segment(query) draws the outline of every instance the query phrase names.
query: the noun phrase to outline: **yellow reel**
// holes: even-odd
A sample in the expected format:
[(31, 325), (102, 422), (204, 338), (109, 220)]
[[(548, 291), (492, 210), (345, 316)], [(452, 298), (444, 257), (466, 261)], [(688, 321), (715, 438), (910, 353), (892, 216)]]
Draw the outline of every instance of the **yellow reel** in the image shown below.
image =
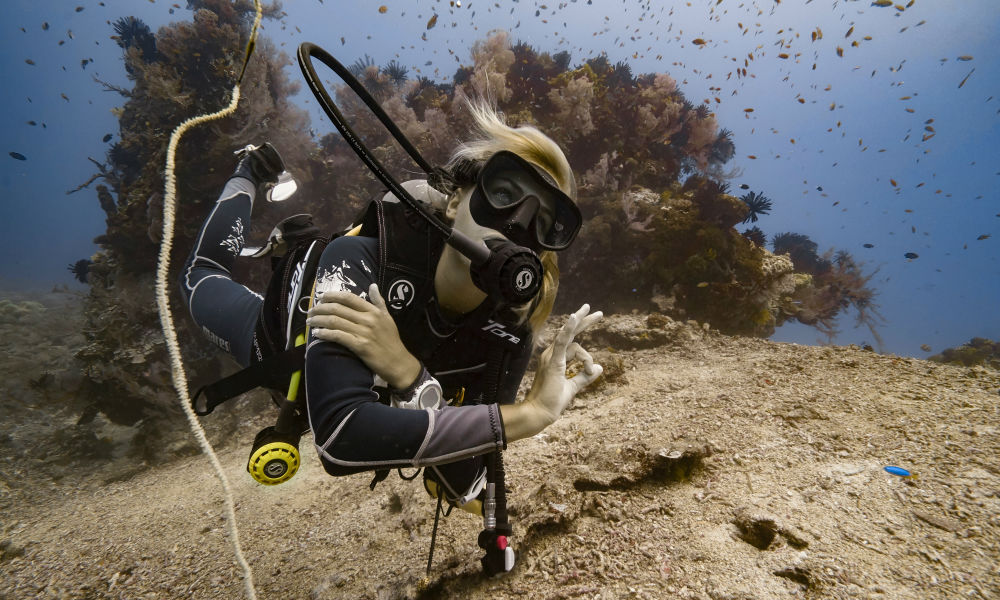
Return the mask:
[(258, 436), (261, 445), (255, 444), (248, 461), (247, 469), (251, 476), (258, 482), (265, 485), (276, 485), (289, 480), (294, 476), (300, 466), (300, 457), (297, 447), (287, 441), (275, 438), (280, 436), (270, 435), (266, 435), (267, 429)]

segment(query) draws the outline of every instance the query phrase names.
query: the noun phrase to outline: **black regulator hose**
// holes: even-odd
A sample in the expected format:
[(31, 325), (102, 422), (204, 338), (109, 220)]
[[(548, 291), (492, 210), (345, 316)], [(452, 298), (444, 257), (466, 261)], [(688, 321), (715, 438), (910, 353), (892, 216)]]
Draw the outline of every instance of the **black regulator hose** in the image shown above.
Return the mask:
[(424, 172), (430, 174), (434, 169), (427, 163), (371, 95), (349, 70), (330, 54), (315, 44), (304, 42), (298, 47), (297, 58), (306, 82), (324, 111), (344, 138), (377, 178), (395, 195), (423, 216), (431, 226), (438, 230), (446, 239), (448, 243), (470, 259), (475, 266), (485, 264), (490, 259), (490, 251), (484, 244), (470, 239), (441, 221), (421, 205), (393, 178), (372, 154), (349, 125), (322, 84), (315, 71), (311, 59), (315, 58), (332, 70), (353, 90)]
[(386, 170), (367, 148), (349, 125), (322, 84), (313, 67), (312, 59), (316, 58), (333, 71), (356, 93), (420, 168), (428, 175), (434, 171), (371, 95), (349, 70), (327, 52), (315, 44), (305, 42), (300, 45), (297, 52), (298, 62), (306, 82), (324, 111), (344, 138), (375, 176), (398, 198), (407, 204), (443, 235), (446, 243), (471, 260), (473, 282), (493, 299), (506, 304), (523, 304), (536, 296), (542, 284), (542, 266), (537, 254), (506, 240), (489, 245), (472, 239), (441, 221), (408, 193)]

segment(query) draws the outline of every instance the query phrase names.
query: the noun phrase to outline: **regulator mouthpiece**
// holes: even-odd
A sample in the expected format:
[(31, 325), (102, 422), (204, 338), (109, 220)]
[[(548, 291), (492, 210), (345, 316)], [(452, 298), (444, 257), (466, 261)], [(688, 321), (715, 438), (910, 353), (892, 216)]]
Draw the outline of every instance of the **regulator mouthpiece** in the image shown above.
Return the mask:
[(490, 255), (487, 261), (479, 265), (473, 264), (471, 268), (472, 279), (476, 286), (498, 301), (508, 305), (522, 305), (532, 300), (541, 288), (543, 269), (539, 257), (531, 250), (504, 239), (492, 239), (485, 242), (490, 251)]

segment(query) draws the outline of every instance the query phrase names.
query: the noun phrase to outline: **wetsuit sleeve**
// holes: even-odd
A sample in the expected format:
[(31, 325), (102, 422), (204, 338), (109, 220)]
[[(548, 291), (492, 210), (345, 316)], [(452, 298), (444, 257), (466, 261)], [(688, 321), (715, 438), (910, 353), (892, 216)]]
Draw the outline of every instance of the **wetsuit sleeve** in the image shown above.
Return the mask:
[[(497, 406), (446, 407), (437, 411), (396, 408), (380, 404), (374, 388), (374, 375), (360, 359), (344, 346), (309, 336), (305, 365), (307, 406), (316, 446), (327, 472), (333, 475), (344, 475), (374, 469), (432, 465), (456, 461), (501, 448), (504, 440)], [(377, 279), (376, 239), (360, 237), (342, 237), (331, 242), (324, 251), (317, 271), (314, 303), (325, 291), (348, 291), (367, 299), (367, 288)]]

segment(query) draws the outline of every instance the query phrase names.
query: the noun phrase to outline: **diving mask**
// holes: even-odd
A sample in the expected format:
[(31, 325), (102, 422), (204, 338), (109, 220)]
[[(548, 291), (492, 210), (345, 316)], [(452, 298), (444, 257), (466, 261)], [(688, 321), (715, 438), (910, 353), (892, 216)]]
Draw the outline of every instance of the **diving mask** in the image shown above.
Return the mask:
[(582, 217), (578, 207), (557, 185), (548, 173), (510, 151), (500, 151), (489, 158), (479, 171), (476, 184), (469, 204), (471, 216), (481, 226), (496, 230), (518, 245), (537, 251), (546, 250), (563, 250), (572, 243), (582, 224)]

